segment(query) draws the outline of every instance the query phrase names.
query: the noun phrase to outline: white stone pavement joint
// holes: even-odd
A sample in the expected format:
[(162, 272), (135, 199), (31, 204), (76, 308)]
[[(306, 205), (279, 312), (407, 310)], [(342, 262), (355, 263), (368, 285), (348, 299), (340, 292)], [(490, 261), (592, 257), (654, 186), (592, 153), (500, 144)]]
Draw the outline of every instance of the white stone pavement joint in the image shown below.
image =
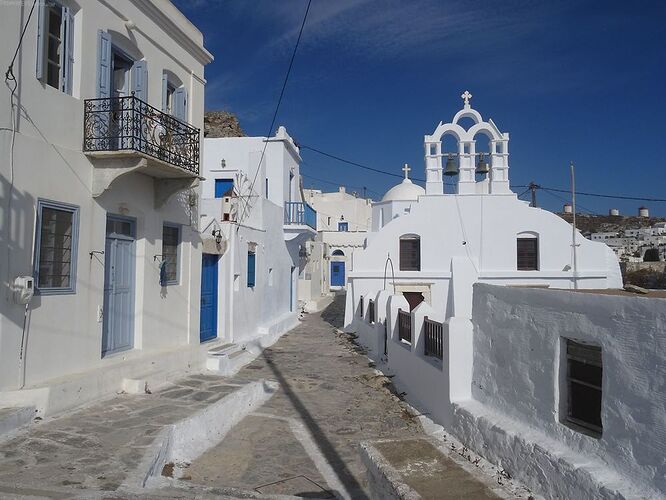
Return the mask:
[(276, 382), (262, 379), (248, 384), (200, 411), (174, 424), (166, 426), (158, 435), (146, 452), (137, 470), (129, 474), (119, 491), (135, 492), (139, 489), (165, 486), (161, 474), (165, 465), (171, 462), (176, 463), (191, 462), (206, 451), (220, 443), (231, 429), (247, 416), (270, 399), (279, 386)]
[(315, 440), (310, 432), (304, 424), (296, 419), (291, 417), (283, 417), (270, 414), (256, 412), (251, 415), (260, 417), (269, 418), (285, 421), (289, 424), (293, 434), (302, 446), (315, 465), (317, 469), (327, 482), (328, 486), (337, 497), (346, 500), (350, 500), (351, 496), (338, 476), (317, 445)]

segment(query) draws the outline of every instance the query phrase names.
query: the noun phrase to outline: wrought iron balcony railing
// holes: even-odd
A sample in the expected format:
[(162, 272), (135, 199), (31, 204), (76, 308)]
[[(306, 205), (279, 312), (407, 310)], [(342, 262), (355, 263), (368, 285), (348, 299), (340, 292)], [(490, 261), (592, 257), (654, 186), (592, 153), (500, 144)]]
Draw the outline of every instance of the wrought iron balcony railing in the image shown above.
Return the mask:
[(87, 99), (84, 104), (84, 135), (83, 148), (84, 152), (135, 151), (198, 175), (199, 171), (200, 141), (199, 130), (170, 115), (162, 112), (132, 95), (126, 97)]
[(285, 202), (285, 225), (306, 225), (315, 230), (316, 230), (316, 218), (317, 220), (316, 211), (311, 206), (303, 202)]

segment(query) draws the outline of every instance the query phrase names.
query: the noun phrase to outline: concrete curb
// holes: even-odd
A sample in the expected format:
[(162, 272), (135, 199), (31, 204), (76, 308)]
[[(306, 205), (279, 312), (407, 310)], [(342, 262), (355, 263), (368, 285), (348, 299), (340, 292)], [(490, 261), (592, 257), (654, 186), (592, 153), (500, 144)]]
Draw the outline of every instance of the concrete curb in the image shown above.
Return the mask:
[(121, 489), (127, 491), (134, 491), (138, 489), (163, 486), (162, 471), (166, 464), (190, 462), (212, 447), (222, 441), (228, 432), (244, 418), (270, 399), (279, 386), (276, 382), (260, 380), (246, 385), (199, 412), (179, 422), (165, 427), (158, 435), (145, 453), (137, 470), (128, 475)]
[(372, 498), (387, 500), (418, 500), (422, 498), (416, 491), (402, 481), (401, 476), (398, 471), (391, 466), (377, 449), (367, 442), (360, 443), (360, 452), (362, 460), (367, 470), (368, 485)]

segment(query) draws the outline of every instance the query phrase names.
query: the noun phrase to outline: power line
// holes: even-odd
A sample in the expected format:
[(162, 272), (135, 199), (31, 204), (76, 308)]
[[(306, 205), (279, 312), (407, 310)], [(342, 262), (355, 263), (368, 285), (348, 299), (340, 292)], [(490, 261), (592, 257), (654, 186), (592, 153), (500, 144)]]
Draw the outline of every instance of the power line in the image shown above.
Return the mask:
[[(640, 197), (617, 195), (611, 195), (605, 194), (584, 192), (576, 191), (576, 194), (586, 196), (607, 198), (640, 201), (666, 202), (666, 199), (661, 198), (645, 197)], [(541, 189), (551, 191), (570, 194), (572, 191), (562, 189), (552, 188), (541, 186)]]
[[(379, 169), (365, 165), (349, 160), (340, 157), (320, 150), (316, 148), (310, 146), (299, 144), (300, 149), (307, 149), (313, 151), (322, 155), (336, 160), (345, 163), (364, 169), (378, 173), (395, 177), (403, 179), (403, 175)], [(412, 179), (421, 182), (425, 182), (425, 179), (417, 178), (412, 176)]]
[[(258, 165), (252, 182), (250, 186), (250, 193), (252, 193), (261, 165), (263, 161), (268, 143), (268, 139), (271, 135), (276, 121), (279, 110), (285, 91), (295, 58), (300, 42), (306, 22), (312, 1), (313, 0), (308, 0), (308, 2), (298, 36), (289, 64), (282, 87), (267, 136)], [(248, 205), (246, 202), (239, 221), (242, 222)]]
[(331, 185), (340, 186), (344, 186), (348, 188), (352, 188), (360, 190), (365, 190), (368, 192), (376, 194), (381, 196), (381, 193), (363, 186), (359, 186), (346, 184), (342, 184), (338, 182), (335, 182), (315, 177), (308, 174), (305, 174), (301, 172), (301, 176), (312, 180), (324, 183)]

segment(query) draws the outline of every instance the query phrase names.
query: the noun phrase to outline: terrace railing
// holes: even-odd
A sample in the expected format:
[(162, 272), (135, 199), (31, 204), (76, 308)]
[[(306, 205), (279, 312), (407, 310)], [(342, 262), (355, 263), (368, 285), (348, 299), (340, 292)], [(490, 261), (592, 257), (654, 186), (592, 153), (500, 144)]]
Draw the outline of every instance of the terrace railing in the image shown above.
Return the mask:
[(84, 152), (135, 151), (198, 175), (199, 171), (200, 143), (200, 131), (178, 119), (155, 108), (131, 94), (123, 97), (88, 99), (84, 101), (84, 129), (83, 148)]
[(375, 323), (375, 305), (374, 300), (370, 299), (368, 302), (368, 321), (370, 324)]
[(398, 327), (399, 339), (406, 342), (411, 344), (412, 340), (411, 315), (410, 313), (399, 309), (398, 312)]
[(426, 316), (424, 320), (423, 329), (424, 327), (424, 354), (427, 356), (432, 356), (442, 360), (443, 358), (443, 325), (442, 323), (431, 320)]
[(306, 225), (315, 230), (316, 230), (316, 221), (317, 217), (316, 212), (311, 206), (303, 202), (285, 202), (285, 225)]

